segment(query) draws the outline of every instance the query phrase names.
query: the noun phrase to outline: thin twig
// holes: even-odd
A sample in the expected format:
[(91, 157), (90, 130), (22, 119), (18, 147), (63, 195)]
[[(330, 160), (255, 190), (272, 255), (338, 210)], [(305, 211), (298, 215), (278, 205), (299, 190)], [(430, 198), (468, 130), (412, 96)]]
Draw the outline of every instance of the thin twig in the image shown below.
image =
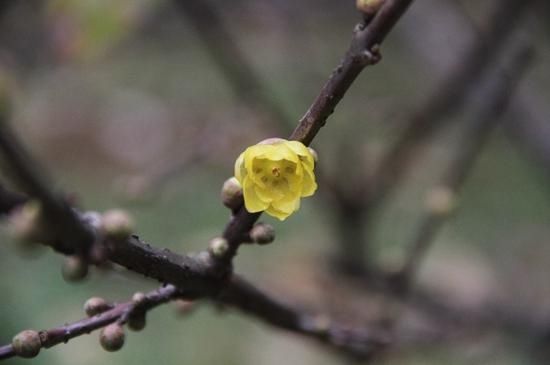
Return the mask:
[[(494, 75), (484, 85), (480, 86), (481, 91), (478, 95), (478, 105), (466, 130), (460, 140), (460, 145), (456, 155), (441, 180), (437, 185), (438, 189), (445, 189), (454, 200), (491, 133), (499, 123), (509, 103), (519, 81), (524, 74), (533, 59), (533, 51), (532, 47), (521, 42), (508, 52), (504, 58), (508, 62), (495, 71)], [(426, 254), (437, 233), (448, 218), (448, 214), (429, 209), (423, 219), (417, 232), (413, 237), (411, 246), (402, 268), (397, 275), (399, 286), (398, 290), (404, 295), (409, 292), (410, 286), (415, 277), (422, 259)]]
[[(39, 331), (42, 348), (49, 348), (59, 344), (66, 343), (71, 339), (91, 332), (118, 321), (126, 317), (139, 305), (139, 311), (148, 311), (162, 304), (170, 301), (182, 295), (174, 285), (168, 285), (150, 292), (145, 295), (144, 300), (139, 303), (132, 301), (116, 304), (113, 308), (92, 317), (85, 318), (75, 322), (51, 329)], [(17, 356), (12, 345), (8, 344), (0, 347), (0, 360), (2, 360)]]
[[(412, 0), (387, 0), (371, 21), (366, 26), (366, 20), (357, 25), (349, 48), (344, 58), (329, 78), (316, 98), (291, 135), (289, 139), (297, 140), (308, 146), (326, 121), (351, 85), (364, 68), (378, 62), (380, 58), (378, 51), (379, 46), (400, 17), (412, 2)], [(230, 244), (224, 262), (229, 263), (236, 254), (244, 236), (262, 214), (258, 213), (251, 214), (247, 212), (243, 205), (230, 221), (223, 232), (223, 236)]]
[[(433, 133), (440, 124), (441, 120), (452, 112), (458, 110), (479, 78), (491, 63), (500, 48), (505, 45), (507, 40), (533, 2), (529, 0), (508, 0), (504, 2), (497, 1), (487, 30), (484, 36), (477, 37), (466, 52), (462, 62), (458, 63), (455, 69), (451, 71), (422, 106), (414, 113), (395, 143), (381, 160), (377, 171), (374, 175), (375, 181), (366, 192), (369, 200), (381, 201), (397, 183), (398, 179), (407, 169), (418, 147)], [(369, 203), (370, 210), (374, 208), (375, 204)]]

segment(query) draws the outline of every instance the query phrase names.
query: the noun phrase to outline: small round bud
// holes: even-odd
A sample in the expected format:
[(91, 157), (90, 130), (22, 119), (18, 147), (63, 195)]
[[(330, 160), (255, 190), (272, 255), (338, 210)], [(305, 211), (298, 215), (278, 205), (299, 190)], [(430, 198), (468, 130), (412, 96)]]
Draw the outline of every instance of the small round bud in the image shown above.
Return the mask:
[(229, 248), (229, 245), (226, 239), (221, 237), (216, 237), (210, 241), (209, 250), (209, 251), (214, 257), (219, 258), (220, 258), (226, 254)]
[(194, 307), (194, 302), (189, 300), (179, 299), (174, 302), (176, 309), (177, 313), (180, 315), (185, 315), (192, 311)]
[(256, 223), (250, 232), (250, 236), (253, 242), (257, 243), (261, 245), (270, 243), (274, 241), (275, 237), (275, 231), (272, 225), (262, 223)]
[(136, 292), (132, 297), (132, 301), (137, 304), (144, 302), (146, 299), (147, 298), (145, 294), (141, 292)]
[(140, 331), (144, 329), (146, 325), (146, 317), (145, 313), (138, 313), (140, 314), (131, 315), (129, 319), (127, 324), (129, 329), (135, 331)]
[(429, 192), (426, 198), (425, 204), (427, 210), (431, 213), (435, 215), (443, 216), (447, 215), (451, 213), (455, 206), (455, 202), (454, 195), (453, 191), (447, 187), (441, 186), (433, 189)]
[(62, 267), (62, 274), (64, 279), (68, 282), (75, 282), (83, 280), (87, 276), (88, 272), (88, 265), (82, 257), (76, 256), (70, 256), (65, 258)]
[(380, 9), (384, 2), (384, 0), (357, 0), (356, 5), (358, 10), (369, 15), (373, 15), (374, 14)]
[(107, 351), (112, 352), (120, 350), (123, 347), (125, 339), (125, 334), (123, 329), (121, 325), (117, 323), (113, 323), (103, 328), (99, 334), (99, 338), (101, 346)]
[(102, 228), (106, 236), (115, 240), (124, 240), (128, 238), (132, 233), (134, 224), (132, 219), (127, 212), (119, 209), (115, 209), (105, 212), (102, 216)]
[(86, 314), (90, 317), (92, 317), (105, 311), (110, 309), (111, 307), (103, 298), (97, 297), (92, 297), (87, 300), (84, 305), (84, 310)]
[(31, 358), (36, 357), (39, 353), (42, 346), (39, 333), (33, 330), (25, 330), (16, 335), (12, 340), (12, 345), (15, 352), (18, 356), (25, 358)]
[(229, 208), (233, 210), (238, 208), (242, 203), (242, 188), (240, 183), (235, 177), (231, 177), (224, 182), (221, 192), (221, 199), (224, 205)]
[(316, 164), (318, 161), (318, 154), (313, 148), (309, 147), (308, 148), (308, 149), (311, 154), (312, 155), (315, 162)]

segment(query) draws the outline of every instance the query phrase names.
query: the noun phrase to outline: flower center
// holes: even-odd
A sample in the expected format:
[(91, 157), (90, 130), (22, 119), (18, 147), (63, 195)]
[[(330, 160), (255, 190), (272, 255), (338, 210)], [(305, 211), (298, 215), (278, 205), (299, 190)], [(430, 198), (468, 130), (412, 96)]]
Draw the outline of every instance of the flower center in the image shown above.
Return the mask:
[(276, 177), (280, 177), (281, 173), (280, 174), (280, 169), (278, 167), (274, 167), (272, 170), (272, 174)]

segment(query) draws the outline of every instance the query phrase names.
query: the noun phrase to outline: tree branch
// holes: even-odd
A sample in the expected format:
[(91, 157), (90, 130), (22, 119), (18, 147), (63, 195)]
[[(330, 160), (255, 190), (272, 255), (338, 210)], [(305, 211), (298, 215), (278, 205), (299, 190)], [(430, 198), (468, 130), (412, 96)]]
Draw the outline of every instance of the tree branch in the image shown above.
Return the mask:
[[(465, 181), (483, 147), (486, 143), (491, 133), (499, 123), (503, 114), (506, 110), (518, 83), (533, 59), (533, 48), (521, 39), (509, 50), (503, 58), (506, 62), (495, 71), (493, 76), (483, 84), (477, 98), (478, 102), (477, 109), (472, 116), (467, 129), (461, 138), (458, 151), (441, 180), (436, 187), (449, 194), (449, 198), (454, 201), (456, 195)], [(397, 274), (398, 290), (402, 295), (408, 293), (422, 259), (426, 254), (437, 233), (448, 217), (450, 212), (440, 211), (435, 207), (428, 210), (420, 225), (418, 230), (412, 241), (409, 252), (401, 269)], [(441, 202), (445, 204), (454, 204), (451, 202)]]
[[(75, 322), (51, 329), (39, 331), (40, 339), (42, 348), (49, 348), (63, 343), (67, 343), (70, 339), (86, 334), (115, 322), (125, 322), (131, 313), (139, 307), (139, 311), (148, 311), (162, 304), (181, 296), (181, 292), (173, 285), (169, 285), (150, 292), (144, 296), (144, 300), (139, 303), (134, 301), (130, 301), (114, 305), (113, 308), (91, 317), (86, 318)], [(13, 347), (10, 343), (9, 345), (0, 346), (0, 360), (2, 360), (17, 356)]]

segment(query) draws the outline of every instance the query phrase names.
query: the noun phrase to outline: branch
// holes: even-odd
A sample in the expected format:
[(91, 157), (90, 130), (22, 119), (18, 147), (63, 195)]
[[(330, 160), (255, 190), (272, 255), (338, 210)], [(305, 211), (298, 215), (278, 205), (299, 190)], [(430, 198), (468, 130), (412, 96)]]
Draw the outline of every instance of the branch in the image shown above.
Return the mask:
[(476, 110), (469, 123), (468, 128), (461, 137), (457, 153), (441, 180), (437, 185), (438, 192), (446, 195), (438, 197), (446, 201), (433, 202), (435, 206), (429, 207), (412, 242), (409, 252), (403, 266), (396, 276), (398, 285), (398, 291), (403, 295), (408, 293), (422, 259), (426, 254), (437, 233), (448, 217), (453, 204), (459, 191), (491, 133), (499, 123), (509, 104), (518, 83), (533, 59), (533, 48), (522, 40), (516, 42), (512, 49), (508, 51), (504, 59), (507, 63), (500, 66), (482, 88), (476, 99), (479, 100)]
[[(296, 140), (309, 145), (324, 124), (353, 82), (364, 68), (379, 61), (378, 47), (395, 24), (412, 2), (412, 0), (386, 0), (384, 4), (374, 17), (368, 21), (368, 26), (366, 20), (356, 26), (352, 40), (348, 50), (341, 63), (332, 74), (316, 98), (291, 135), (289, 139)], [(261, 214), (257, 213), (252, 214), (247, 212), (243, 205), (231, 219), (223, 233), (223, 237), (227, 240), (229, 247), (227, 254), (223, 261), (228, 264), (236, 254), (245, 234), (249, 231)]]
[(6, 166), (14, 181), (29, 195), (39, 199), (43, 206), (45, 216), (53, 233), (58, 240), (57, 249), (63, 253), (71, 252), (85, 256), (89, 255), (89, 250), (95, 238), (91, 231), (81, 223), (77, 216), (63, 198), (54, 193), (49, 189), (45, 179), (38, 172), (37, 164), (24, 149), (15, 135), (10, 129), (6, 122), (8, 111), (6, 107), (0, 107), (0, 152), (3, 156), (3, 162)]
[[(122, 324), (126, 323), (131, 313), (137, 310), (144, 312), (148, 311), (162, 304), (181, 296), (181, 292), (173, 285), (169, 285), (150, 292), (146, 294), (143, 300), (138, 303), (133, 301), (117, 304), (110, 309), (94, 316), (80, 320), (76, 322), (47, 330), (39, 331), (40, 340), (42, 348), (49, 348), (59, 344), (66, 343), (71, 339), (91, 332), (118, 321)], [(0, 360), (8, 359), (17, 355), (12, 345), (8, 345), (0, 346)]]
[(367, 193), (369, 199), (375, 202), (368, 204), (371, 209), (390, 192), (397, 182), (399, 177), (407, 170), (418, 147), (439, 127), (441, 120), (452, 112), (458, 110), (479, 78), (491, 63), (498, 52), (505, 44), (507, 40), (532, 3), (532, 0), (508, 0), (496, 2), (494, 11), (487, 30), (484, 35), (477, 37), (466, 52), (464, 57), (435, 90), (427, 102), (414, 113), (396, 142), (382, 159), (375, 174), (375, 181)]
[(335, 321), (324, 315), (315, 315), (299, 310), (294, 309), (276, 299), (265, 294), (241, 278), (235, 275), (228, 284), (227, 288), (223, 290), (218, 298), (221, 302), (232, 306), (247, 314), (255, 316), (274, 326), (313, 338), (336, 349), (361, 358), (369, 357), (381, 349), (390, 342), (388, 334), (380, 329), (347, 326)]

